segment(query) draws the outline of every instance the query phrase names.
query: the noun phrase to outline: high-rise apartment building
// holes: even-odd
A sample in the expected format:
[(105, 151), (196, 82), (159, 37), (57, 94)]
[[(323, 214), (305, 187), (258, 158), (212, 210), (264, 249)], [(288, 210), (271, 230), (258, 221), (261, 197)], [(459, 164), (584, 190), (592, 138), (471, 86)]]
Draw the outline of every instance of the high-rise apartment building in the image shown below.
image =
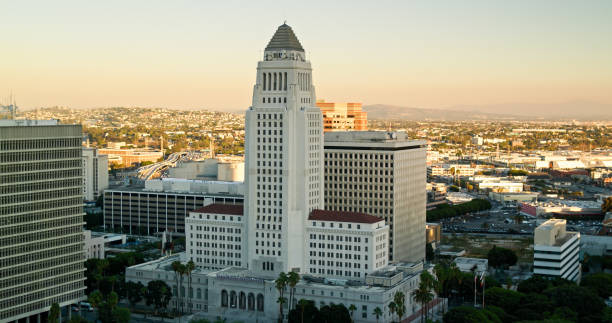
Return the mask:
[(581, 266), (579, 261), (580, 247), (580, 232), (574, 232), (566, 231), (566, 220), (562, 219), (550, 219), (537, 227), (534, 233), (534, 274), (552, 277), (558, 277), (579, 282), (581, 278)]
[(362, 103), (340, 103), (326, 102), (323, 100), (317, 100), (316, 105), (320, 108), (323, 115), (323, 124), (325, 132), (336, 131), (363, 131), (367, 130), (367, 112), (362, 111)]
[(373, 215), (384, 219), (389, 227), (389, 261), (402, 261), (416, 262), (425, 259), (426, 163), (426, 141), (409, 140), (405, 132), (388, 132), (367, 131), (363, 132), (325, 132), (325, 206), (327, 210), (359, 212)]
[(312, 72), (310, 62), (306, 60), (305, 52), (289, 25), (283, 24), (277, 30), (265, 49), (263, 60), (258, 63), (256, 82), (254, 87), (252, 105), (246, 112), (245, 140), (246, 170), (245, 180), (247, 188), (245, 211), (247, 215), (249, 244), (248, 255), (249, 268), (257, 273), (272, 276), (292, 270), (304, 271), (306, 262), (305, 235), (305, 225), (310, 211), (323, 208), (323, 140), (321, 111), (315, 105), (315, 90), (312, 84)]
[(93, 148), (83, 148), (83, 181), (84, 199), (87, 201), (93, 201), (97, 199), (109, 185), (108, 166), (108, 155), (99, 154), (97, 149)]
[(7, 322), (25, 318), (40, 319), (39, 315), (48, 311), (53, 303), (65, 306), (84, 299), (84, 283), (83, 206), (81, 125), (59, 125), (56, 121), (0, 120), (0, 322)]

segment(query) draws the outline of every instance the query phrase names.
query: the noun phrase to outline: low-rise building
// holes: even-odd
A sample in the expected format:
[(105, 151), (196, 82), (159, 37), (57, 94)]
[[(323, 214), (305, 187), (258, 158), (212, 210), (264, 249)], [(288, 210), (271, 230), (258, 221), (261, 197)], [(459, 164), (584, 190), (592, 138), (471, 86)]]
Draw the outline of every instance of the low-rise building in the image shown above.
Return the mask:
[(580, 232), (574, 232), (566, 231), (566, 220), (560, 219), (550, 219), (536, 228), (534, 238), (534, 274), (553, 277), (558, 277), (574, 281), (580, 281), (581, 275), (581, 266), (579, 261), (580, 247)]
[(441, 240), (441, 224), (439, 223), (426, 223), (426, 243), (432, 243), (439, 244)]
[(388, 241), (389, 229), (384, 219), (365, 214), (353, 212), (318, 210), (313, 210), (309, 216), (306, 228), (306, 233), (308, 238), (307, 253), (309, 259), (306, 272), (316, 276), (323, 276), (331, 278), (363, 280), (369, 274), (388, 265)]
[(219, 204), (211, 204), (204, 207), (189, 212), (189, 216), (185, 219), (185, 226), (187, 241), (186, 249), (187, 255), (196, 265), (208, 269), (219, 269), (231, 266), (236, 266), (238, 267), (246, 265), (246, 229), (245, 231), (246, 222), (243, 216), (243, 205)]
[(85, 259), (104, 259), (105, 255), (105, 238), (97, 235), (92, 236), (92, 232), (89, 230), (84, 230), (84, 243)]
[(160, 232), (169, 231), (181, 234), (185, 232), (184, 226), (185, 218), (189, 212), (212, 203), (231, 204), (244, 204), (244, 184), (240, 182), (229, 182), (173, 179), (165, 178), (145, 181), (145, 187), (124, 187), (108, 189), (104, 191), (104, 224), (107, 229), (113, 229), (125, 233), (147, 235), (153, 235)]
[(503, 203), (512, 203), (527, 202), (531, 202), (536, 200), (539, 194), (535, 192), (508, 193), (498, 192), (493, 192), (493, 191), (489, 193), (489, 199), (497, 201)]
[(456, 257), (454, 261), (460, 271), (465, 272), (486, 272), (488, 269), (488, 259), (479, 258), (461, 257)]

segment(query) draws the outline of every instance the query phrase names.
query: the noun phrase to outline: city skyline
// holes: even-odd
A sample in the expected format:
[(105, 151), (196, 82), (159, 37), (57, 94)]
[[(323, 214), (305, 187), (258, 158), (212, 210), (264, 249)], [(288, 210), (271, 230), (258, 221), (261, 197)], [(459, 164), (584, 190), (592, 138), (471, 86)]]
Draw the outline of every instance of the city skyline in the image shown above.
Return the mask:
[(550, 2), (531, 3), (519, 1), (515, 3), (489, 2), (426, 4), (419, 3), (395, 4), (285, 4), (280, 8), (271, 9), (272, 2), (256, 7), (233, 2), (228, 4), (180, 3), (167, 4), (138, 2), (85, 5), (74, 2), (30, 5), (18, 3), (3, 3), (3, 12), (11, 13), (1, 23), (9, 31), (2, 43), (9, 49), (3, 53), (5, 64), (0, 64), (0, 98), (13, 93), (22, 109), (59, 105), (77, 108), (113, 106), (161, 106), (179, 108), (202, 108), (225, 111), (242, 111), (249, 105), (254, 77), (246, 71), (262, 54), (261, 44), (270, 40), (269, 25), (278, 26), (285, 20), (300, 31), (302, 44), (312, 50), (319, 98), (337, 102), (350, 101), (430, 108), (446, 108), (456, 106), (485, 106), (487, 112), (500, 113), (498, 105), (515, 102), (551, 104), (580, 100), (611, 104), (612, 70), (607, 61), (612, 49), (609, 41), (612, 31), (607, 23), (612, 4), (602, 1), (593, 1), (585, 4)]

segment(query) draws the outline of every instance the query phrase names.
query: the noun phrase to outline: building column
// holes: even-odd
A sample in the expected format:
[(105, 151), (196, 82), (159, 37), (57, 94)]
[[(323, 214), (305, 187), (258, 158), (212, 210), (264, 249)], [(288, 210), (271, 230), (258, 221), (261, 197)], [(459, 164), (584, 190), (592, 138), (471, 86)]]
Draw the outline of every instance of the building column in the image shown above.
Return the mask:
[(26, 318), (26, 323), (30, 323), (30, 316), (29, 316), (27, 317)]
[(37, 322), (35, 323), (41, 323), (41, 313), (39, 313), (35, 316), (37, 317), (36, 320)]
[(68, 315), (67, 313), (68, 319), (69, 322), (71, 319), (71, 305), (67, 305), (66, 308), (67, 306)]

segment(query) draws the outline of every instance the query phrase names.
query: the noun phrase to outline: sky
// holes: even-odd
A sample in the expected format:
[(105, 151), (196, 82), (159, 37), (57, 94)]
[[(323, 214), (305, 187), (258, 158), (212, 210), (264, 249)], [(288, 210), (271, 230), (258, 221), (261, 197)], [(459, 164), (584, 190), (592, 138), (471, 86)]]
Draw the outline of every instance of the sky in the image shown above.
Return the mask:
[(401, 1), (154, 1), (61, 1), (0, 0), (0, 102), (12, 92), (21, 108), (60, 106), (79, 108), (123, 106), (191, 108), (231, 111), (244, 110), (250, 105), (257, 63), (262, 57), (264, 48), (278, 26), (287, 21), (301, 42), (313, 67), (313, 77), (318, 99), (430, 108), (442, 108), (458, 105), (491, 105), (515, 102), (550, 103), (584, 100), (612, 104), (612, 1), (537, 0)]

